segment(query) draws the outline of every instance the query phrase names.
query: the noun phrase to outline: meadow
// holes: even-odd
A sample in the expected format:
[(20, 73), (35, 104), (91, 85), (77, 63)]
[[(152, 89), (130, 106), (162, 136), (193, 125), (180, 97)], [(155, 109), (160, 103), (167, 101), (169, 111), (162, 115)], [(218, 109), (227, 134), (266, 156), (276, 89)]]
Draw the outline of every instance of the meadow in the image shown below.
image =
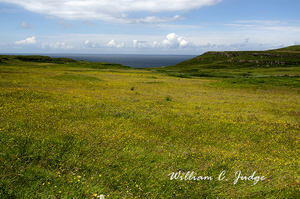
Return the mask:
[[(300, 76), (288, 77), (289, 74), (298, 75), (299, 68), (295, 66), (287, 68), (243, 68), (234, 70), (250, 70), (258, 76), (252, 78), (206, 77), (175, 72), (162, 71), (151, 69), (146, 70), (134, 69), (116, 64), (77, 62), (70, 60), (35, 60), (16, 59), (12, 56), (2, 56), (0, 62), (0, 146), (0, 198), (96, 198), (103, 193), (106, 198), (120, 199), (141, 198), (190, 198), (194, 199), (209, 198), (300, 198), (300, 146)], [(274, 76), (278, 70), (287, 70), (285, 76)], [(243, 72), (231, 70), (226, 72), (233, 76)], [(244, 177), (236, 179), (239, 174)]]

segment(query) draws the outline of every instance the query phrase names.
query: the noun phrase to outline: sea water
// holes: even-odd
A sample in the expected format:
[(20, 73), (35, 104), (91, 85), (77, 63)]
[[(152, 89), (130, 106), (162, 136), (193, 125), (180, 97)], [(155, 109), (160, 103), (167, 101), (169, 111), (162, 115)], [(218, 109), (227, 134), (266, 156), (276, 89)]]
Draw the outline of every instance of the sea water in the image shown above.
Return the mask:
[(44, 54), (45, 56), (49, 56), (55, 58), (60, 57), (71, 58), (75, 60), (82, 60), (92, 62), (97, 62), (116, 63), (132, 67), (133, 68), (141, 68), (156, 67), (171, 66), (186, 60), (188, 60), (192, 58), (198, 56), (196, 55), (156, 55), (126, 54)]

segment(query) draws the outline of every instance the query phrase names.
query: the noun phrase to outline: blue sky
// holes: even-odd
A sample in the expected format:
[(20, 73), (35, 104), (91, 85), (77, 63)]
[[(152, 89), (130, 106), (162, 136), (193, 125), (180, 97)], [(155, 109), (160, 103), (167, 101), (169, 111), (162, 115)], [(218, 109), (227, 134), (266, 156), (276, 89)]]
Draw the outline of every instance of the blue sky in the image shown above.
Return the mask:
[(63, 53), (124, 54), (186, 54), (197, 55), (207, 51), (240, 50), (265, 50), (300, 44), (300, 0), (294, 0), (0, 0), (0, 53)]

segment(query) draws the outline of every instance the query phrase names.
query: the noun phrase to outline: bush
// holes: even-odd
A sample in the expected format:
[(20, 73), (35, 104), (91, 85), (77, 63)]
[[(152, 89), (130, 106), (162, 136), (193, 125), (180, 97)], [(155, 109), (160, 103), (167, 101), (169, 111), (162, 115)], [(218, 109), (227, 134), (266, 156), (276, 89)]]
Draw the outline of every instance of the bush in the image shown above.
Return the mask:
[(172, 100), (171, 96), (166, 96), (165, 99), (167, 101), (172, 101)]

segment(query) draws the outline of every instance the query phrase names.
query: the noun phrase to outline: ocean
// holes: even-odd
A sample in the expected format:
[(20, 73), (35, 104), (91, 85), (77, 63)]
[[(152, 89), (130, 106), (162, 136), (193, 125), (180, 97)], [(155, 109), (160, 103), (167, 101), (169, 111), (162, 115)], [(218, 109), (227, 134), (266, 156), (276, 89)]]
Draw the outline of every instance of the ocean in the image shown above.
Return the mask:
[(130, 54), (40, 54), (42, 55), (49, 56), (54, 58), (61, 57), (71, 58), (75, 60), (82, 60), (92, 62), (97, 62), (116, 63), (132, 67), (133, 68), (141, 68), (156, 67), (171, 66), (181, 62), (192, 58), (198, 56), (196, 55), (152, 55)]

